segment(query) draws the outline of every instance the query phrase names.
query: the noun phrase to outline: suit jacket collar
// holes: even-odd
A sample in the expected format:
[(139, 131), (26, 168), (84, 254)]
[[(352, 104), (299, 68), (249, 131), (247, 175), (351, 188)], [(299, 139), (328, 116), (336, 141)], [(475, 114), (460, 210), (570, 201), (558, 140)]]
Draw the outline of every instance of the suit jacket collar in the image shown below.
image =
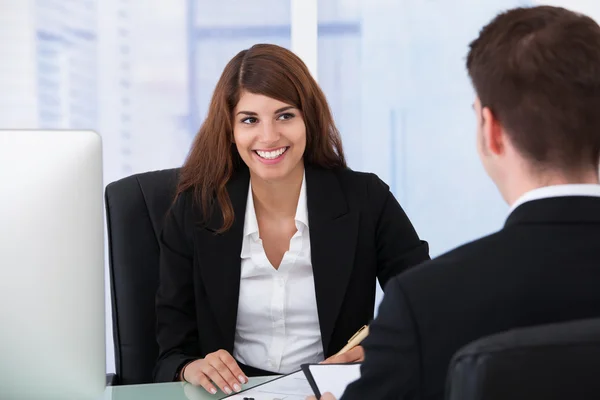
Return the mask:
[(240, 257), (242, 245), (243, 231), (246, 200), (249, 184), (249, 172), (247, 168), (242, 168), (232, 176), (227, 185), (227, 190), (234, 213), (234, 221), (232, 226), (228, 231), (221, 233), (216, 232), (221, 228), (223, 221), (221, 210), (217, 203), (206, 225), (198, 225), (194, 234), (196, 263), (199, 269), (199, 273), (216, 320), (221, 331), (222, 343), (221, 347), (233, 354), (233, 347), (237, 317), (237, 311), (240, 283), (241, 262)]
[(541, 224), (574, 223), (600, 223), (600, 197), (582, 196), (562, 196), (529, 201), (520, 205), (509, 214), (504, 226), (507, 227), (523, 224)]
[[(312, 262), (319, 319), (324, 352), (327, 356), (340, 349), (329, 349), (329, 345), (352, 272), (359, 220), (358, 211), (351, 212), (350, 208), (340, 182), (334, 171), (306, 165), (305, 170), (307, 203)], [(241, 252), (243, 240), (244, 222), (249, 185), (249, 172), (247, 168), (242, 168), (228, 181), (227, 188), (235, 216), (233, 225), (227, 232), (215, 234), (222, 224), (221, 209), (216, 207), (207, 225), (196, 229), (196, 249), (201, 277), (211, 303), (213, 311), (221, 329), (224, 349), (232, 353), (236, 326), (241, 268)]]
[(546, 186), (531, 190), (525, 193), (516, 200), (510, 209), (509, 214), (519, 206), (526, 202), (546, 198), (572, 196), (589, 196), (600, 197), (600, 184), (562, 184)]
[(351, 209), (338, 177), (334, 171), (307, 166), (306, 170), (307, 184), (307, 201), (309, 213), (309, 227), (311, 246), (311, 254), (319, 319), (324, 352), (328, 356), (341, 349), (330, 349), (329, 345), (342, 304), (346, 295), (346, 291), (352, 272), (354, 261), (356, 242), (358, 237), (359, 215), (358, 211)]

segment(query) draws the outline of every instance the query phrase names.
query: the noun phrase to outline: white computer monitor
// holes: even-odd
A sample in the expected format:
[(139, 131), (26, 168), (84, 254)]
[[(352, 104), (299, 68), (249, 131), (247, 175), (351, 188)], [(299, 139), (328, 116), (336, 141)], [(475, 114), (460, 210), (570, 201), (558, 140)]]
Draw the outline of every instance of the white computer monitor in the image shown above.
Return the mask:
[(105, 322), (102, 150), (100, 135), (91, 131), (19, 130), (0, 130), (0, 399), (96, 399), (104, 392), (106, 367)]

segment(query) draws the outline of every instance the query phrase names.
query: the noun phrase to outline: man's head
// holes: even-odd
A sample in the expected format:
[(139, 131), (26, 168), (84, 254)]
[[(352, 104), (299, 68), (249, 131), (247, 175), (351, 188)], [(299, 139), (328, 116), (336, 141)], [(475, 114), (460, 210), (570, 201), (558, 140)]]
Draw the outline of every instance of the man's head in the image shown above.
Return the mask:
[(579, 182), (591, 178), (597, 181), (600, 152), (600, 27), (589, 17), (556, 7), (542, 6), (530, 8), (516, 8), (500, 14), (481, 30), (479, 37), (471, 43), (467, 61), (467, 68), (477, 95), (474, 106), (478, 124), (478, 149), (485, 168), (509, 203), (515, 200), (523, 191), (555, 183)]

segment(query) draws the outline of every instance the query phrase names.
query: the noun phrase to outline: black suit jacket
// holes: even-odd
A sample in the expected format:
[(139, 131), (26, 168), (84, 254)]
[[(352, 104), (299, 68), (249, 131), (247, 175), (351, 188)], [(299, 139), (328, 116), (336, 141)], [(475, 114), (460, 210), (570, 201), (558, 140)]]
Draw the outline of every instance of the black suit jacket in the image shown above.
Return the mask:
[(377, 317), (371, 325), (370, 336), (364, 341), (365, 361), (361, 367), (362, 378), (349, 386), (342, 399), (443, 399), (447, 370), (452, 356), (461, 347), (476, 339), (513, 328), (600, 316), (600, 197), (558, 197), (527, 202), (516, 208), (510, 215), (501, 231), (456, 249), (390, 280)]
[[(327, 170), (306, 166), (305, 172), (312, 261), (319, 320), (324, 352), (327, 357), (340, 350), (357, 330), (373, 318), (376, 277), (382, 286), (393, 276), (413, 266), (429, 259), (427, 243), (420, 240), (408, 218), (385, 184), (374, 175), (355, 172), (348, 169)], [(198, 224), (202, 220), (198, 205), (194, 205), (191, 192), (181, 195), (168, 215), (161, 237), (160, 282), (156, 300), (157, 334), (159, 357), (155, 371), (155, 381), (172, 381), (178, 369), (188, 361), (199, 358), (220, 349), (233, 353), (239, 294), (244, 217), (249, 184), (249, 171), (243, 167), (226, 185), (236, 217), (232, 229), (222, 234), (216, 234), (222, 223), (221, 210), (216, 208), (207, 225)], [(250, 376), (265, 373), (241, 365), (242, 369)]]

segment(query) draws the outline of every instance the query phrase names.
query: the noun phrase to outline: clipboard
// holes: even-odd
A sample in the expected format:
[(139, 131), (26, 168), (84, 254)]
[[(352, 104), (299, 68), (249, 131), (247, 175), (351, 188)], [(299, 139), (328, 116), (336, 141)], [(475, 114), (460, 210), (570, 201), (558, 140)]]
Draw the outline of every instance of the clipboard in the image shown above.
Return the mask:
[(360, 369), (361, 363), (349, 363), (345, 364), (302, 364), (301, 368), (317, 399), (321, 398), (322, 394), (328, 392), (332, 392), (336, 398), (340, 398), (346, 387), (360, 377)]
[(268, 400), (284, 398), (295, 400), (305, 400), (306, 396), (310, 395), (311, 388), (306, 378), (301, 369), (288, 374), (281, 375), (252, 387), (243, 390), (237, 393), (232, 393), (222, 399), (236, 399), (250, 398), (258, 400), (268, 399)]
[(311, 387), (316, 398), (319, 399), (323, 396), (322, 395), (318, 386), (309, 368), (310, 364), (301, 364), (301, 369), (305, 375)]

